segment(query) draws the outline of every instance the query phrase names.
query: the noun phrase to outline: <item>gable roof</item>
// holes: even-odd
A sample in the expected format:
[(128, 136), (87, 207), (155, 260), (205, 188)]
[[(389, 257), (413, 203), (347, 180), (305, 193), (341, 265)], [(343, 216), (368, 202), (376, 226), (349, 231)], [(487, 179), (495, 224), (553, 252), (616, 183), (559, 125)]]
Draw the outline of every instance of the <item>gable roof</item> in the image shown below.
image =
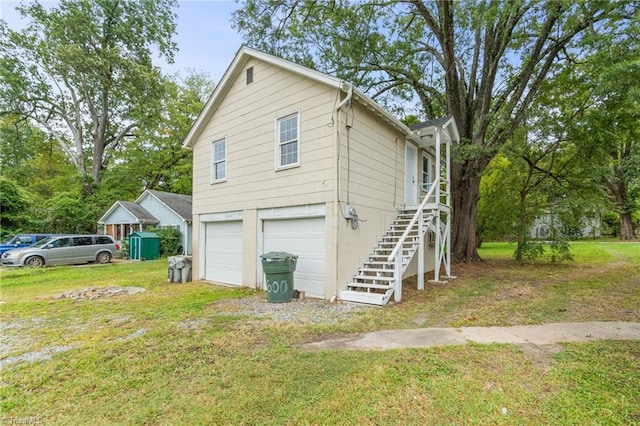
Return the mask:
[(453, 116), (446, 117), (430, 120), (410, 126), (410, 130), (414, 133), (410, 139), (417, 143), (419, 147), (432, 146), (435, 142), (433, 137), (437, 131), (451, 142), (459, 141), (459, 133)]
[(188, 195), (171, 193), (157, 190), (145, 190), (138, 198), (135, 203), (137, 203), (141, 200), (148, 194), (154, 197), (184, 220), (190, 222), (192, 219), (192, 196)]
[(105, 223), (106, 218), (108, 218), (116, 209), (121, 208), (131, 215), (138, 223), (145, 223), (156, 224), (160, 221), (156, 218), (142, 206), (133, 202), (121, 201), (116, 201), (98, 221), (98, 223)]
[(430, 120), (415, 124), (411, 126), (410, 127), (411, 130), (417, 130), (425, 128), (434, 126), (443, 125), (447, 123), (451, 118), (452, 117), (444, 117), (436, 119)]
[(320, 72), (273, 55), (250, 48), (246, 46), (242, 46), (237, 53), (218, 84), (185, 138), (183, 144), (183, 148), (191, 148), (211, 118), (213, 114), (239, 74), (250, 59), (254, 58), (297, 74), (316, 82), (321, 83), (347, 93), (351, 93), (354, 99), (363, 105), (377, 116), (401, 132), (409, 136), (413, 133), (409, 128), (381, 107), (374, 101), (351, 84), (339, 78)]

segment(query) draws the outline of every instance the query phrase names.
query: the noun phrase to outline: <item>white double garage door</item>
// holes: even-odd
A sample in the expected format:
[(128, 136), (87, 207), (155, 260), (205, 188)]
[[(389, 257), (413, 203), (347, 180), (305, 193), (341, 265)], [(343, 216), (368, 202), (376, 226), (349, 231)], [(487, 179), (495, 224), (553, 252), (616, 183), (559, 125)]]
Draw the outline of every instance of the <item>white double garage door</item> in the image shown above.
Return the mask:
[[(258, 225), (258, 251), (253, 258), (258, 264), (258, 283), (263, 283), (263, 278), (259, 255), (272, 251), (288, 252), (299, 256), (294, 275), (294, 288), (305, 292), (307, 296), (325, 298), (325, 259), (326, 245), (325, 232), (325, 217), (307, 217), (307, 218), (261, 219)], [(209, 281), (238, 285), (243, 285), (243, 226), (241, 220), (210, 222), (205, 224), (205, 279)]]

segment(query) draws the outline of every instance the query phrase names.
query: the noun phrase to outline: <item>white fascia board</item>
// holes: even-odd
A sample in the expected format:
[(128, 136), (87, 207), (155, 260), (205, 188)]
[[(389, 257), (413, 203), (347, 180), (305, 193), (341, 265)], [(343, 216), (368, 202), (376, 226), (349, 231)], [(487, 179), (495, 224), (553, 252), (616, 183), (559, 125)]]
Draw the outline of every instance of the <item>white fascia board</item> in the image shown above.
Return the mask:
[[(435, 146), (435, 133), (438, 132), (447, 140), (451, 143), (458, 142), (459, 140), (459, 135), (456, 123), (454, 118), (451, 115), (444, 123), (421, 128), (411, 132), (410, 139), (421, 147)], [(426, 140), (422, 139), (423, 135), (429, 135), (429, 134), (433, 136)]]
[(112, 212), (120, 205), (119, 202), (120, 201), (116, 201), (103, 215), (97, 222), (99, 224), (103, 224), (105, 223), (104, 220), (111, 215)]
[(134, 203), (139, 204), (140, 204), (140, 201), (146, 197), (148, 195), (153, 195), (148, 191), (150, 190), (145, 190), (135, 201), (134, 199)]
[(449, 128), (451, 129), (447, 130), (448, 133), (452, 142), (459, 142), (460, 138), (459, 133), (455, 120), (452, 115), (448, 121), (444, 124), (443, 128), (445, 129)]
[(108, 217), (117, 209), (120, 208), (129, 215), (131, 219), (131, 223), (140, 223), (137, 217), (119, 201), (116, 201), (111, 207), (100, 219), (97, 223), (102, 225), (115, 224), (113, 223), (109, 223), (105, 222)]

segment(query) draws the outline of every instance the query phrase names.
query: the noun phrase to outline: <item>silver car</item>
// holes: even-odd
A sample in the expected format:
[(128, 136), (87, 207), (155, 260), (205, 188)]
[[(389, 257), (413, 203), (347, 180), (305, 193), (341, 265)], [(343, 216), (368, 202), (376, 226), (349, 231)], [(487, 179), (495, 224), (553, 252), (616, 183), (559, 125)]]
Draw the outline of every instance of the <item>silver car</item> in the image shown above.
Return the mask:
[(2, 254), (1, 263), (5, 266), (22, 266), (39, 267), (47, 265), (72, 264), (95, 262), (103, 264), (110, 262), (112, 258), (117, 257), (120, 249), (112, 237), (104, 235), (66, 235), (47, 238), (29, 247), (10, 250)]

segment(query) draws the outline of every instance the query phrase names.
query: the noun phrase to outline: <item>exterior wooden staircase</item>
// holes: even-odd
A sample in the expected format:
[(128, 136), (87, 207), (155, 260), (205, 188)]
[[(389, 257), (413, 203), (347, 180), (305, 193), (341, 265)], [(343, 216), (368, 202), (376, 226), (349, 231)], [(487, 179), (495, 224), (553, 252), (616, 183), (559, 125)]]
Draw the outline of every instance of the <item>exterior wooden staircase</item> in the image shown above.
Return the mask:
[[(376, 305), (384, 305), (388, 302), (397, 286), (396, 273), (396, 263), (390, 258), (397, 246), (397, 254), (401, 259), (400, 280), (410, 261), (418, 251), (420, 238), (423, 238), (428, 230), (435, 231), (433, 221), (436, 213), (435, 209), (424, 212), (422, 219), (424, 226), (410, 226), (417, 212), (416, 208), (401, 210), (365, 262), (346, 289), (340, 293), (341, 300)], [(420, 236), (420, 227), (423, 231)]]
[[(405, 209), (400, 211), (392, 224), (378, 242), (373, 251), (350, 283), (346, 284), (346, 290), (340, 292), (340, 300), (375, 305), (385, 305), (393, 295), (396, 302), (401, 301), (402, 289), (402, 277), (413, 257), (417, 254), (417, 282), (418, 290), (424, 290), (424, 267), (425, 245), (429, 245), (430, 254), (434, 254), (434, 282), (440, 282), (440, 269), (444, 269), (445, 279), (454, 279), (450, 267), (450, 219), (449, 190), (441, 191), (441, 186), (448, 188), (448, 181), (437, 177), (417, 209)], [(434, 237), (425, 243), (428, 232)]]

